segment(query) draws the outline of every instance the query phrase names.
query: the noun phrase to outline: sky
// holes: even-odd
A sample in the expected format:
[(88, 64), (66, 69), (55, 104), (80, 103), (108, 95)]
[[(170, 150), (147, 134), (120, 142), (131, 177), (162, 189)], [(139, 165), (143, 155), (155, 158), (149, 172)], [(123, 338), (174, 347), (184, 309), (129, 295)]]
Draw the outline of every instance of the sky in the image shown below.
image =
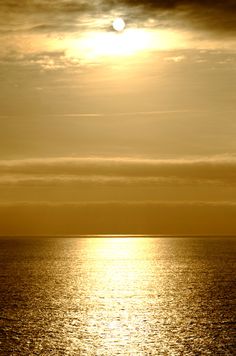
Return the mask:
[[(96, 0), (92, 1), (80, 0), (1, 0), (0, 6), (0, 235), (129, 234), (187, 234), (236, 235), (236, 21), (236, 0), (159, 0), (136, 1)], [(115, 31), (111, 23), (117, 18), (122, 18), (127, 26), (122, 32)]]

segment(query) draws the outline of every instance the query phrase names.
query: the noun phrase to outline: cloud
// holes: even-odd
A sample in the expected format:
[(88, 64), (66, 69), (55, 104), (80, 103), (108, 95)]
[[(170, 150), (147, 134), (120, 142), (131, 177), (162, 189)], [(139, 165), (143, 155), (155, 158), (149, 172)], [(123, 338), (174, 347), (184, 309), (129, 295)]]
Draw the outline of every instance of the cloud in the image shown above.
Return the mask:
[(93, 206), (93, 207), (110, 206), (110, 207), (115, 206), (119, 207), (126, 206), (131, 206), (143, 207), (147, 206), (152, 207), (188, 207), (217, 207), (221, 208), (228, 207), (236, 208), (236, 202), (232, 201), (203, 201), (199, 200), (193, 201), (157, 201), (153, 200), (139, 201), (116, 201), (110, 200), (108, 201), (94, 201), (78, 202), (66, 201), (62, 202), (40, 201), (35, 202), (29, 201), (3, 202), (0, 202), (0, 208), (15, 207), (60, 207), (77, 208)]
[(162, 27), (172, 27), (175, 25), (183, 27), (191, 25), (198, 28), (207, 29), (213, 32), (228, 34), (235, 34), (236, 28), (235, 16), (236, 14), (236, 4), (234, 0), (172, 0), (168, 1), (164, 0), (101, 0), (94, 1), (76, 0), (60, 0), (56, 1), (42, 0), (33, 0), (29, 1), (25, 0), (6, 0), (1, 2), (0, 9), (4, 21), (4, 15), (9, 18), (8, 14), (15, 15), (19, 17), (23, 15), (32, 25), (32, 29), (39, 31), (60, 31), (60, 29), (68, 30), (78, 26), (80, 21), (75, 21), (76, 17), (81, 20), (85, 20), (84, 25), (88, 27), (91, 21), (95, 27), (97, 23), (91, 20), (94, 18), (100, 18), (108, 15), (113, 16), (116, 14), (120, 14), (126, 18), (129, 26), (129, 23), (153, 27), (157, 26)]
[(234, 34), (236, 30), (235, 16), (236, 14), (236, 4), (234, 0), (189, 0), (172, 0), (168, 1), (164, 0), (149, 0), (145, 1), (141, 0), (123, 0), (119, 1), (112, 1), (109, 3), (122, 4), (140, 10), (138, 18), (143, 19), (146, 17), (148, 19), (152, 18), (161, 22), (162, 21), (167, 24), (169, 18), (173, 16), (173, 20), (178, 24), (186, 22), (189, 25), (199, 28), (207, 29), (215, 32), (230, 33)]
[(30, 0), (32, 1), (23, 0), (19, 1), (15, 0), (5, 0), (0, 2), (0, 35), (5, 36), (41, 34), (42, 35), (48, 35), (55, 34), (58, 36), (63, 36), (63, 34), (70, 33), (77, 31), (85, 30), (96, 26), (94, 20), (97, 16), (98, 2), (81, 1), (71, 0), (72, 1), (64, 0), (53, 1), (47, 0)]
[(174, 185), (225, 185), (234, 186), (236, 183), (236, 156), (220, 156), (216, 157), (204, 157), (196, 159), (144, 159), (122, 158), (111, 158), (91, 157), (77, 158), (73, 157), (17, 160), (4, 160), (0, 161), (0, 185), (55, 185), (68, 184), (72, 185), (83, 184), (123, 185), (126, 184), (139, 186), (148, 185), (159, 185), (163, 186)]
[(55, 13), (60, 12), (66, 13), (77, 12), (87, 12), (94, 8), (96, 1), (94, 1), (92, 5), (89, 1), (65, 0), (52, 1), (50, 0), (30, 0), (32, 1), (24, 0), (19, 1), (17, 0), (4, 0), (0, 6), (1, 10), (9, 11), (17, 13), (28, 13), (26, 14), (35, 13), (47, 13), (51, 12), (55, 14)]
[(166, 57), (165, 60), (168, 61), (172, 61), (176, 63), (178, 63), (186, 59), (186, 57), (182, 55), (178, 56)]

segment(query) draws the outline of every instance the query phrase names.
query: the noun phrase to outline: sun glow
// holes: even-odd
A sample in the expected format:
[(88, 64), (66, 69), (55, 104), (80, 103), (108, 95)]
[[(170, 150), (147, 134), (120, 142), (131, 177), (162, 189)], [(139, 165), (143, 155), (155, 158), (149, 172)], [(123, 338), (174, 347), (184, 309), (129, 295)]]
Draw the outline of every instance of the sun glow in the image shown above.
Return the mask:
[(113, 61), (111, 62), (122, 64), (127, 63), (126, 58), (135, 56), (137, 60), (141, 59), (155, 51), (160, 51), (181, 48), (185, 48), (187, 39), (186, 34), (182, 32), (157, 29), (159, 30), (149, 30), (142, 28), (129, 28), (122, 31), (92, 31), (86, 32), (80, 37), (68, 38), (63, 41), (65, 56), (70, 62), (84, 64), (98, 64)]
[(130, 56), (140, 52), (144, 51), (150, 47), (152, 40), (152, 35), (147, 31), (139, 29), (129, 29), (125, 31), (117, 33), (113, 32), (93, 32), (88, 33), (82, 38), (78, 40), (72, 40), (68, 45), (68, 49), (67, 54), (72, 57), (80, 57), (82, 53), (89, 59), (97, 59), (100, 57), (115, 57)]

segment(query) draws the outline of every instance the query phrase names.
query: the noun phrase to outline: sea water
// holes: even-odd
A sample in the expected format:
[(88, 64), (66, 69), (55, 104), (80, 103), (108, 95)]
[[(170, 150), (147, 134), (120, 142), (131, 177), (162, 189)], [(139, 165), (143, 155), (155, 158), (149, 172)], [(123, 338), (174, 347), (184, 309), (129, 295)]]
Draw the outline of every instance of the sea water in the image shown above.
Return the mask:
[(0, 354), (5, 356), (12, 355), (110, 355), (234, 355), (234, 336), (235, 316), (234, 312), (235, 292), (235, 245), (236, 239), (224, 237), (187, 237), (181, 238), (167, 237), (117, 238), (69, 237), (7, 238), (1, 237), (0, 242), (0, 282), (1, 312), (0, 317), (1, 335)]

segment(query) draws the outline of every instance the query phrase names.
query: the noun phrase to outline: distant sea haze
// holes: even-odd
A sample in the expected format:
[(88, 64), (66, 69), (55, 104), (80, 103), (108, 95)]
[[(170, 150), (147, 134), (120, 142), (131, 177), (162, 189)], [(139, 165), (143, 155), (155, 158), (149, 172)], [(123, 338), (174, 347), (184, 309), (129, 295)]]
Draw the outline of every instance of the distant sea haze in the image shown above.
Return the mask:
[(124, 235), (88, 236), (13, 237), (0, 237), (1, 347), (2, 355), (147, 355), (234, 355), (234, 336), (235, 316), (234, 312), (235, 288), (235, 255), (236, 239), (232, 237), (195, 236), (161, 237)]
[[(59, 201), (55, 202), (39, 201), (30, 202), (24, 201), (0, 203), (1, 228), (0, 235), (4, 236), (18, 236), (65, 235), (77, 235), (79, 230), (81, 235), (88, 234), (125, 234), (134, 235), (147, 234), (152, 235), (157, 233), (161, 235), (211, 235), (232, 236), (236, 235), (236, 204), (232, 201), (177, 201), (142, 201), (118, 201), (90, 201), (71, 202)], [(52, 193), (49, 186), (47, 189), (49, 194), (69, 194), (69, 192), (64, 192), (62, 187), (53, 187), (57, 190)], [(143, 195), (147, 191), (151, 194), (156, 188), (151, 187), (144, 190)], [(100, 190), (100, 193), (106, 194), (106, 188)], [(119, 194), (119, 188), (114, 187), (116, 194)], [(4, 192), (7, 197), (9, 191), (8, 190)], [(26, 191), (28, 187), (23, 187)], [(87, 191), (83, 192), (86, 196)], [(92, 190), (91, 195), (95, 192)], [(12, 188), (11, 191), (16, 192)]]

